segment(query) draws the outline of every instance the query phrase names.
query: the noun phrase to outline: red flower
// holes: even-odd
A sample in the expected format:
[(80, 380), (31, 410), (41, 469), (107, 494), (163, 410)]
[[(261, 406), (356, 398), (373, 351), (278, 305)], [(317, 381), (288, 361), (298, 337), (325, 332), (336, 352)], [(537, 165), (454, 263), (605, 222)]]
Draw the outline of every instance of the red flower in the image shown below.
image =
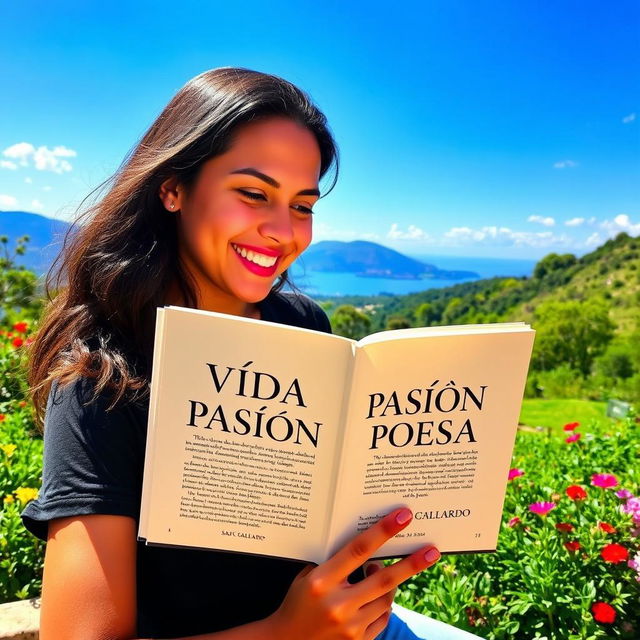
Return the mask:
[(586, 499), (587, 495), (585, 490), (581, 487), (577, 485), (571, 485), (566, 489), (566, 493), (568, 497), (572, 500), (582, 500)]
[(0, 422), (5, 420), (6, 416), (5, 414), (0, 414)]
[(579, 433), (575, 433), (565, 439), (566, 444), (567, 443), (571, 443), (577, 441), (581, 438), (581, 434)]
[(24, 408), (27, 404), (27, 402), (25, 401), (20, 401), (18, 404), (18, 405), (20, 408)]
[(605, 522), (599, 522), (599, 528), (606, 533), (607, 533), (611, 534), (616, 533), (616, 529), (610, 524)]
[(580, 543), (577, 541), (569, 541), (564, 543), (564, 547), (570, 552), (574, 552), (580, 549), (581, 547)]
[(573, 431), (578, 427), (580, 423), (578, 422), (573, 422), (571, 423), (565, 424), (563, 428), (564, 431)]
[(605, 562), (613, 563), (617, 563), (625, 561), (628, 559), (628, 551), (624, 546), (614, 543), (606, 545), (601, 552), (601, 556)]
[(17, 322), (13, 325), (13, 329), (19, 332), (20, 333), (26, 333), (28, 329), (28, 324), (25, 322)]
[(559, 523), (555, 525), (556, 529), (562, 532), (567, 532), (565, 533), (571, 532), (574, 528), (574, 526), (569, 523)]
[(22, 338), (14, 338), (12, 341), (12, 345), (17, 348), (21, 347), (22, 346), (24, 342)]
[(602, 623), (609, 624), (614, 622), (616, 617), (616, 612), (614, 608), (610, 605), (606, 603), (602, 602), (595, 602), (591, 608), (595, 621)]

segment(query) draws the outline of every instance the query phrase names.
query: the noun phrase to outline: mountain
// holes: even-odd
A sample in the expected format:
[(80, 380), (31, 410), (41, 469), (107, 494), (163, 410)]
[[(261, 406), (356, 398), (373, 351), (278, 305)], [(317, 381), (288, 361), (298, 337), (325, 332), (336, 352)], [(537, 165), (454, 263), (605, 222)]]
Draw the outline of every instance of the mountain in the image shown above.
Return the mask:
[(31, 238), (26, 245), (26, 253), (22, 256), (17, 256), (15, 261), (17, 265), (22, 265), (40, 275), (46, 273), (60, 250), (66, 233), (71, 225), (63, 221), (52, 219), (38, 214), (21, 211), (0, 211), (0, 235), (7, 235), (9, 239), (8, 247), (11, 254), (15, 246), (17, 238), (26, 234)]
[(379, 277), (399, 279), (414, 279), (431, 278), (447, 280), (456, 280), (466, 278), (479, 278), (478, 274), (470, 271), (441, 270), (433, 265), (425, 263), (373, 242), (357, 240), (351, 242), (323, 241), (310, 245), (300, 259), (305, 269), (310, 271), (344, 273), (354, 273), (362, 277)]

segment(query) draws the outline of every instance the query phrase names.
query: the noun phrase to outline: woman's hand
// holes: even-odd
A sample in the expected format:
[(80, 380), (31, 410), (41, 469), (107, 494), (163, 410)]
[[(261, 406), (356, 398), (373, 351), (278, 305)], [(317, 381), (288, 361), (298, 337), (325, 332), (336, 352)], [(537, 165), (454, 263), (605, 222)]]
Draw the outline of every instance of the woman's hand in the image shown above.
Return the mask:
[(441, 556), (434, 547), (427, 547), (390, 566), (375, 569), (362, 581), (351, 586), (346, 579), (350, 573), (369, 560), (376, 550), (408, 525), (413, 514), (406, 508), (396, 510), (357, 536), (328, 560), (316, 567), (309, 565), (296, 577), (279, 609), (267, 620), (271, 626), (274, 638), (292, 638), (308, 640), (373, 640), (385, 627), (388, 621), (396, 587), (413, 575), (433, 565)]

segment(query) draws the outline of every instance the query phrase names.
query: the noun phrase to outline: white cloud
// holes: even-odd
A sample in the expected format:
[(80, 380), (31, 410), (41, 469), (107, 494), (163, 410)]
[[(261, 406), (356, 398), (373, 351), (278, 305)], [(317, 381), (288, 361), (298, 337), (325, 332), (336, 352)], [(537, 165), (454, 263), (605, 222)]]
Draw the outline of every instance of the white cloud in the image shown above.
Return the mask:
[(600, 245), (603, 241), (598, 232), (594, 232), (587, 238), (586, 243), (585, 241), (586, 246), (596, 246)]
[(529, 222), (534, 222), (539, 223), (545, 226), (554, 226), (555, 222), (554, 218), (550, 217), (544, 217), (537, 215), (530, 215), (527, 220)]
[(578, 163), (574, 161), (570, 160), (563, 160), (565, 161), (561, 161), (554, 163), (553, 167), (557, 169), (561, 169), (574, 167), (578, 165)]
[(18, 160), (21, 166), (27, 166), (29, 157), (34, 153), (35, 149), (31, 143), (21, 142), (13, 145), (5, 149), (2, 153), (6, 157)]
[(402, 231), (397, 223), (392, 223), (391, 227), (387, 233), (386, 238), (393, 240), (429, 240), (429, 234), (420, 228), (414, 225), (409, 225), (406, 231)]
[(565, 225), (571, 227), (576, 227), (581, 225), (585, 222), (585, 218), (581, 217), (575, 217), (571, 219), (564, 222)]
[(19, 166), (17, 164), (11, 161), (5, 160), (0, 160), (0, 168), (3, 168), (12, 170), (16, 170)]
[(609, 237), (613, 237), (619, 233), (624, 231), (633, 236), (640, 235), (640, 222), (636, 223), (633, 223), (627, 214), (619, 214), (612, 221), (606, 220), (599, 224), (601, 228), (607, 231)]
[(479, 244), (491, 246), (498, 246), (529, 247), (542, 248), (557, 245), (565, 246), (571, 244), (571, 239), (566, 234), (556, 235), (552, 231), (534, 232), (515, 231), (507, 227), (485, 226), (478, 229), (474, 229), (467, 227), (454, 227), (444, 233), (445, 246), (462, 246), (472, 244)]
[(5, 157), (18, 161), (18, 164), (25, 167), (33, 165), (37, 170), (46, 171), (50, 171), (59, 174), (72, 171), (72, 166), (70, 162), (62, 158), (77, 157), (77, 152), (62, 145), (59, 145), (51, 149), (45, 146), (41, 146), (36, 149), (31, 143), (22, 142), (13, 145), (7, 148), (2, 152)]
[(28, 177), (25, 177), (24, 180), (25, 183), (28, 184), (32, 184), (33, 181), (32, 178)]
[(47, 185), (42, 188), (42, 190), (47, 192), (52, 190), (52, 187), (48, 185)]
[(31, 207), (36, 210), (41, 210), (45, 207), (44, 206), (39, 200), (35, 199), (31, 201)]
[(622, 122), (625, 124), (627, 124), (633, 122), (636, 118), (636, 113), (634, 112), (622, 118)]
[(0, 194), (0, 206), (5, 207), (13, 207), (17, 205), (17, 200), (15, 197), (4, 194)]

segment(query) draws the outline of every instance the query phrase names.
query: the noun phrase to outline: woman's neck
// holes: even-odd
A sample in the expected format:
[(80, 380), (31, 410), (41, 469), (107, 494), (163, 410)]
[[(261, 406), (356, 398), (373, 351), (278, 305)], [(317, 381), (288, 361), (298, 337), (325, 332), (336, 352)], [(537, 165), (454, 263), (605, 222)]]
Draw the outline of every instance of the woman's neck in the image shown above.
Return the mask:
[[(257, 319), (261, 318), (259, 303), (250, 303), (240, 300), (226, 297), (209, 295), (205, 295), (198, 298), (197, 308), (203, 310), (212, 311), (251, 318)], [(175, 280), (170, 286), (165, 297), (165, 304), (170, 305), (185, 306), (185, 302), (181, 292)]]

